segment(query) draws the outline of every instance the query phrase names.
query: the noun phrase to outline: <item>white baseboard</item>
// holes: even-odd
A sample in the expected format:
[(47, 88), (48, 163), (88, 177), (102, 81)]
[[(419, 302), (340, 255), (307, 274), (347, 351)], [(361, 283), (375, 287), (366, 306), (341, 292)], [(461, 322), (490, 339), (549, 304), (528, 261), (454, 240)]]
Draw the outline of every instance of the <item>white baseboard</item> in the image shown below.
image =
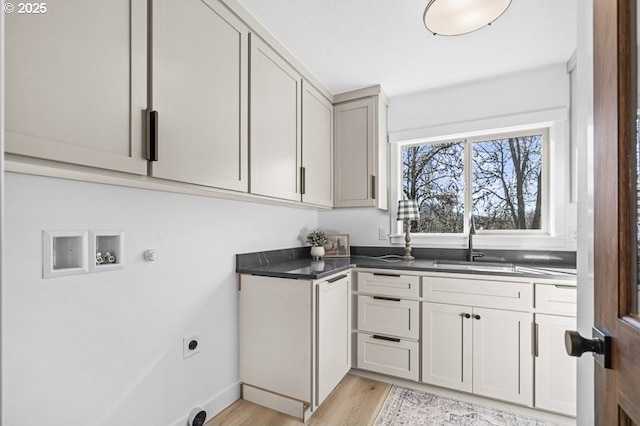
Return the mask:
[[(194, 407), (198, 406), (205, 410), (207, 414), (206, 420), (209, 420), (221, 412), (234, 402), (240, 399), (240, 382), (235, 382), (212, 397), (207, 401), (199, 404), (194, 404)], [(186, 415), (173, 423), (174, 426), (187, 426), (188, 416), (188, 412)]]

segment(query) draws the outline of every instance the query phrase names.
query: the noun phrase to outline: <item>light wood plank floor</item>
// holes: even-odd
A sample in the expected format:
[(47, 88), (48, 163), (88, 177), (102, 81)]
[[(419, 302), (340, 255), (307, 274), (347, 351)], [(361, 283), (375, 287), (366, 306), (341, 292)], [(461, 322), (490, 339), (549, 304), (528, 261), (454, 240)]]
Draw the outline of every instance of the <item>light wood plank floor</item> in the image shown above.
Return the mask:
[[(348, 374), (340, 383), (308, 421), (307, 425), (319, 426), (324, 425), (371, 425), (375, 420), (391, 388), (389, 384), (366, 378)], [(222, 412), (205, 424), (205, 426), (215, 426), (219, 425), (232, 426), (250, 425), (277, 426), (292, 426), (305, 424), (300, 420), (287, 415), (243, 400), (238, 400)]]

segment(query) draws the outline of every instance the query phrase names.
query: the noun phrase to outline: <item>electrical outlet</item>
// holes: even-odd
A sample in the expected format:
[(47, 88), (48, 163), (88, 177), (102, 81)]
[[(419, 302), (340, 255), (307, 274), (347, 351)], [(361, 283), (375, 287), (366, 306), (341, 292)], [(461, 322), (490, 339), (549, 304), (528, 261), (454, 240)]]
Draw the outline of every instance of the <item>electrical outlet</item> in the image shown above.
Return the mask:
[(569, 231), (569, 237), (568, 235), (569, 242), (577, 242), (577, 229), (575, 228), (570, 228)]
[(386, 227), (379, 227), (379, 240), (387, 240), (389, 236), (388, 233), (388, 231)]
[(195, 334), (191, 336), (183, 338), (183, 358), (185, 359), (197, 354), (201, 351), (200, 334)]

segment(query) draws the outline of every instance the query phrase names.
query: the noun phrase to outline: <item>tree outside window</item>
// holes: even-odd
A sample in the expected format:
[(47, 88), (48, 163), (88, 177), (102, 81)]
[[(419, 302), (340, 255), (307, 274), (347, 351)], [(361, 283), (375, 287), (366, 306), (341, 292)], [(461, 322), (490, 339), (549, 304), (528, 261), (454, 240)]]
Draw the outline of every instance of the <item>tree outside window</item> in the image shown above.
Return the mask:
[[(497, 136), (482, 139), (460, 140), (402, 147), (402, 190), (404, 198), (417, 200), (421, 219), (412, 223), (411, 233), (462, 233), (465, 229), (465, 206), (470, 204), (478, 230), (541, 230), (543, 226), (543, 158), (544, 132), (539, 131), (528, 134)], [(468, 197), (464, 185), (469, 180), (471, 193)], [(465, 158), (469, 158), (470, 164), (465, 168)], [(470, 156), (465, 155), (470, 150)]]

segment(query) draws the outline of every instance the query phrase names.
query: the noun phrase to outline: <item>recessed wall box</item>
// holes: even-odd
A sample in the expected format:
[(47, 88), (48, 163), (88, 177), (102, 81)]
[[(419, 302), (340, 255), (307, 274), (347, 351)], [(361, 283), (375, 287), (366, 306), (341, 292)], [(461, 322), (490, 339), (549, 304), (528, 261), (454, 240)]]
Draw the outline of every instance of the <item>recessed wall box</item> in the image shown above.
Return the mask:
[(94, 272), (124, 268), (124, 231), (89, 231), (89, 271)]
[(49, 278), (87, 273), (88, 272), (87, 255), (88, 236), (86, 231), (43, 231), (43, 278)]

